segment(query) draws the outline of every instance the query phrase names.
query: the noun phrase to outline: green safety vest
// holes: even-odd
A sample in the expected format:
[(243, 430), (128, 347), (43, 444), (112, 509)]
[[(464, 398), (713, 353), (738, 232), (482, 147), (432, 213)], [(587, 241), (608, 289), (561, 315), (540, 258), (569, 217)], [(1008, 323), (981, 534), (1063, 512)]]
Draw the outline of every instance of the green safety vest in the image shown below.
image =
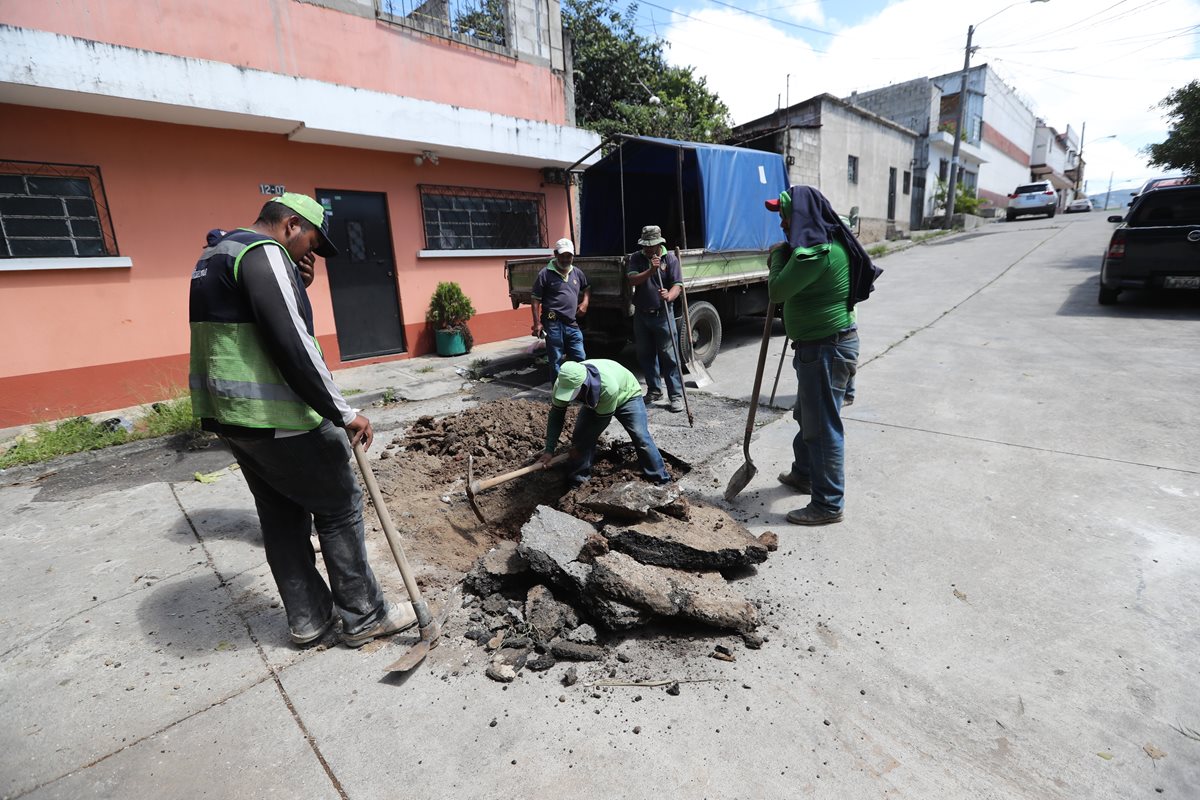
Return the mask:
[[(239, 284), (240, 262), (251, 249), (267, 245), (279, 247), (280, 252), (287, 253), (277, 242), (256, 232), (242, 229), (231, 232), (204, 250), (192, 276), (190, 306), (191, 342), (189, 380), (194, 417), (212, 419), (224, 425), (261, 429), (312, 430), (321, 424), (323, 418), (289, 386), (266, 349), (246, 296)], [(297, 306), (306, 323), (309, 337), (313, 329), (311, 307), (304, 293), (297, 291)]]

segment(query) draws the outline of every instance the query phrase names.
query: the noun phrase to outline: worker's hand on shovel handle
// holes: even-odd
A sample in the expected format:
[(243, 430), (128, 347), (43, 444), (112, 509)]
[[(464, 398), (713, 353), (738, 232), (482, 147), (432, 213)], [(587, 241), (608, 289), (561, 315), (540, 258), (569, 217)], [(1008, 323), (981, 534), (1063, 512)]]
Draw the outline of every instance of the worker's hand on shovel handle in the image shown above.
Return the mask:
[(369, 449), (373, 441), (373, 429), (370, 420), (360, 414), (344, 427), (352, 447), (361, 443), (364, 451)]
[(551, 452), (542, 452), (535, 461), (543, 467), (548, 466), (553, 458), (554, 454)]

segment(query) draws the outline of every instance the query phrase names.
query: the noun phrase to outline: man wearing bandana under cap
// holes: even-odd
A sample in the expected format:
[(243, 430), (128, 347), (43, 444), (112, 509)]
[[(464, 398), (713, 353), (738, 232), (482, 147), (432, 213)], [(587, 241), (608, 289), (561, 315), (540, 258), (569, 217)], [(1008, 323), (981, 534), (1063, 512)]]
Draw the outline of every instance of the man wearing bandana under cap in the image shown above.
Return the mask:
[(800, 428), (793, 440), (793, 462), (789, 471), (779, 474), (779, 482), (811, 498), (808, 506), (788, 512), (787, 521), (802, 525), (823, 525), (842, 521), (844, 504), (844, 433), (840, 412), (856, 372), (859, 342), (851, 291), (853, 267), (870, 258), (821, 193), (810, 186), (794, 186), (766, 203), (767, 210), (779, 213), (787, 241), (773, 247), (769, 257), (768, 289), (771, 302), (782, 303), (785, 329), (795, 351), (793, 363), (798, 379), (797, 399), (792, 413)]
[(663, 484), (670, 482), (662, 457), (648, 431), (646, 409), (638, 379), (620, 363), (605, 359), (591, 359), (580, 362), (570, 361), (563, 364), (553, 385), (552, 405), (548, 418), (545, 450), (538, 460), (547, 465), (552, 458), (560, 436), (569, 404), (576, 400), (582, 405), (571, 439), (569, 466), (569, 482), (576, 487), (590, 479), (598, 438), (615, 416), (628, 433), (635, 448), (644, 477), (652, 483)]

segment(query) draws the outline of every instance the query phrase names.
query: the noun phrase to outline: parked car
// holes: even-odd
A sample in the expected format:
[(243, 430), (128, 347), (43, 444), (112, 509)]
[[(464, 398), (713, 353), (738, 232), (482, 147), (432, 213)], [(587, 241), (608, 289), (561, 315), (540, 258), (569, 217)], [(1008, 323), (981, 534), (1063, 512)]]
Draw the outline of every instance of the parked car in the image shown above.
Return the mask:
[(1151, 179), (1145, 182), (1139, 190), (1132, 197), (1128, 205), (1132, 206), (1134, 201), (1143, 194), (1153, 189), (1160, 188), (1166, 188), (1174, 186), (1188, 185), (1192, 182), (1190, 177), (1186, 176), (1176, 176), (1172, 177), (1160, 177)]
[(1006, 213), (1006, 220), (1011, 221), (1022, 215), (1046, 214), (1053, 219), (1057, 209), (1058, 197), (1053, 187), (1048, 180), (1018, 186), (1009, 197)]
[(1123, 289), (1183, 290), (1200, 291), (1200, 185), (1184, 185), (1150, 190), (1140, 196), (1126, 217), (1110, 216), (1108, 221), (1122, 223), (1113, 232), (1103, 260), (1100, 278), (1099, 303), (1103, 305), (1114, 304)]
[(1086, 197), (1080, 197), (1070, 202), (1064, 210), (1064, 213), (1089, 212), (1092, 210), (1092, 205), (1090, 200)]

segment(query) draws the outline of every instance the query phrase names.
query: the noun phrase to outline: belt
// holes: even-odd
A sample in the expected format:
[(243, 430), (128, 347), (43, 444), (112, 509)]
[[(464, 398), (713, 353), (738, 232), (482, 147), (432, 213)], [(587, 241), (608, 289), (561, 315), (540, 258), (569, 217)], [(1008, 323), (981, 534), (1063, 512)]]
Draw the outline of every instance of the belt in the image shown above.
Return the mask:
[(650, 309), (636, 308), (637, 312), (651, 316), (660, 316), (664, 313), (662, 309)]
[(545, 316), (545, 321), (554, 322), (559, 322), (571, 326), (576, 326), (576, 321), (572, 319), (568, 319), (564, 317), (560, 317), (555, 311), (549, 311)]
[(796, 349), (797, 347), (827, 345), (836, 344), (850, 337), (852, 334), (857, 335), (857, 328), (853, 327), (821, 338), (809, 340), (794, 340), (791, 345), (792, 349)]

